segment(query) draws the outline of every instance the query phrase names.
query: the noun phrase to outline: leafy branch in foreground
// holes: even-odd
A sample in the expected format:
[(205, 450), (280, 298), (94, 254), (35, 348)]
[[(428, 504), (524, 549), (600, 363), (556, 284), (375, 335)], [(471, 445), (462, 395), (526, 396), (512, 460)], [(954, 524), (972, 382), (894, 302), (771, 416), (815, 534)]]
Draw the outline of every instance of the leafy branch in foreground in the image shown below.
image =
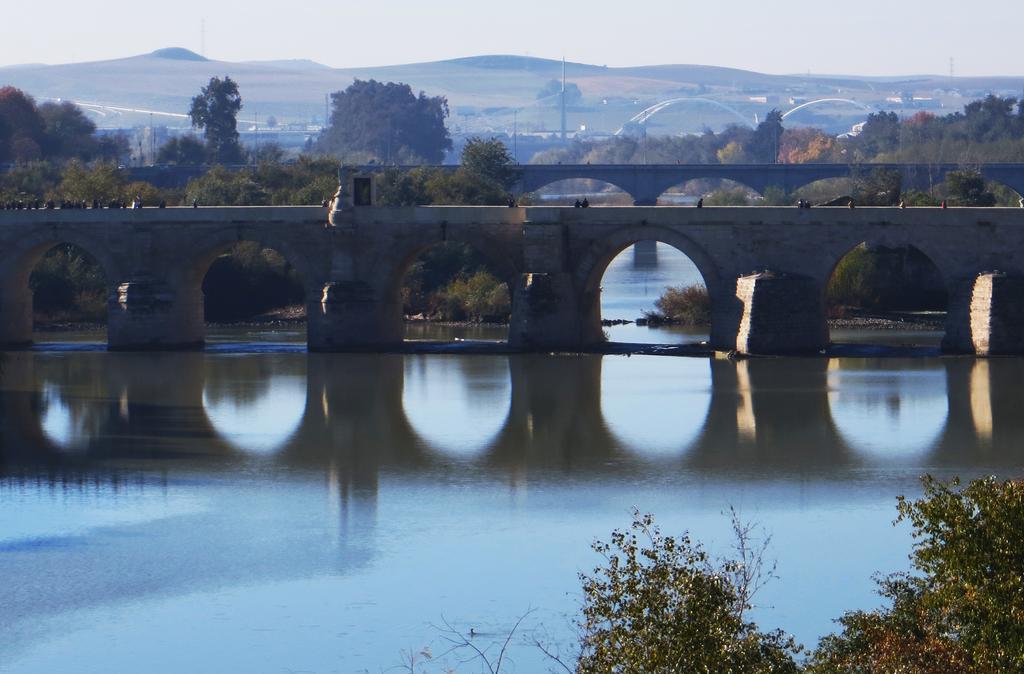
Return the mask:
[(824, 638), (807, 669), (816, 674), (856, 672), (907, 672), (933, 674), (952, 672), (990, 673), (1024, 671), (1024, 481), (975, 480), (962, 489), (958, 480), (946, 483), (925, 476), (923, 497), (915, 501), (900, 497), (898, 522), (910, 522), (916, 543), (911, 556), (913, 573), (887, 576), (879, 581), (881, 595), (888, 600), (889, 606), (875, 611), (853, 611), (840, 618), (842, 633)]
[(584, 596), (581, 623), (581, 651), (576, 671), (582, 674), (647, 674), (693, 672), (780, 673), (800, 671), (793, 657), (802, 650), (791, 637), (779, 631), (763, 632), (743, 617), (751, 607), (750, 601), (767, 576), (761, 557), (768, 540), (759, 545), (750, 538), (754, 526), (741, 525), (733, 512), (737, 559), (714, 562), (705, 550), (686, 535), (675, 537), (663, 535), (651, 516), (634, 511), (634, 520), (629, 530), (613, 532), (610, 542), (596, 542), (592, 548), (606, 560), (590, 574), (581, 574)]

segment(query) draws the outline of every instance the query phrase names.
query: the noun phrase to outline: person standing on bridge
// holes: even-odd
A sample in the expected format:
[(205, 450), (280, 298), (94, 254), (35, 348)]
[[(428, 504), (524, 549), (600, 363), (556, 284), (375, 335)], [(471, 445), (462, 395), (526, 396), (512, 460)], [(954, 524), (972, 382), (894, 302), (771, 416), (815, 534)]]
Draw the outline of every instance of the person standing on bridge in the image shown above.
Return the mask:
[(582, 202), (581, 207), (584, 208), (588, 208), (590, 207), (589, 200), (585, 197)]
[(703, 208), (703, 206), (704, 200), (703, 197), (699, 198), (696, 204), (696, 208)]

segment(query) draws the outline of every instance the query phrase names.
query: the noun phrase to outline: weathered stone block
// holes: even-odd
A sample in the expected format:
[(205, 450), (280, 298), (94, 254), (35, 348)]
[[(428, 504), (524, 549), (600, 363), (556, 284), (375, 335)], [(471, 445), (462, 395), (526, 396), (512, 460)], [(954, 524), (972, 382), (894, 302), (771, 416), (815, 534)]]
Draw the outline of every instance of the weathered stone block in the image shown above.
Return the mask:
[(547, 349), (578, 349), (586, 345), (579, 316), (579, 303), (570, 275), (566, 273), (548, 274), (542, 273), (522, 274), (515, 289), (513, 303), (513, 313), (509, 336), (510, 346), (526, 350)]
[(343, 351), (393, 347), (401, 344), (404, 334), (404, 325), (401, 307), (379, 297), (373, 286), (366, 282), (353, 280), (326, 283), (318, 302), (314, 297), (307, 302), (308, 332), (308, 343), (310, 351)]
[(1024, 353), (1024, 277), (1010, 276), (1004, 273), (994, 272), (979, 275), (974, 281), (969, 308), (969, 320), (970, 342), (967, 349), (960, 349), (980, 355), (1003, 355)]
[(803, 276), (768, 272), (738, 278), (736, 294), (743, 306), (743, 312), (736, 340), (736, 351), (743, 354), (771, 355), (812, 353), (822, 351), (828, 345), (828, 332), (824, 315), (821, 286), (813, 279)]
[(205, 340), (204, 308), (203, 295), (200, 288), (174, 287), (164, 282), (143, 278), (120, 284), (112, 291), (108, 305), (108, 346), (112, 350), (181, 349), (202, 347)]

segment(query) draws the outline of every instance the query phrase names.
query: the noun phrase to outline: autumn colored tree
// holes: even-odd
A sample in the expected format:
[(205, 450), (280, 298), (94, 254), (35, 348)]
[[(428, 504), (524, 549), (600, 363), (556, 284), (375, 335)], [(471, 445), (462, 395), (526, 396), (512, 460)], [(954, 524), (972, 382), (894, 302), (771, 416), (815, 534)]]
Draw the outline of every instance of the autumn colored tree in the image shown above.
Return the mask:
[(893, 575), (880, 582), (880, 594), (890, 602), (888, 607), (875, 611), (851, 611), (839, 621), (844, 630), (823, 640), (807, 669), (814, 674), (913, 672), (926, 674), (969, 673), (989, 674), (1024, 671), (1024, 482), (979, 479), (962, 488), (958, 479), (945, 483), (926, 476), (922, 498), (898, 500), (899, 522), (910, 522), (916, 543), (911, 557), (913, 573)]
[(815, 128), (801, 128), (799, 129), (786, 129), (783, 134), (779, 155), (779, 162), (788, 164), (823, 163), (835, 161), (838, 157), (839, 152), (838, 141), (833, 137)]

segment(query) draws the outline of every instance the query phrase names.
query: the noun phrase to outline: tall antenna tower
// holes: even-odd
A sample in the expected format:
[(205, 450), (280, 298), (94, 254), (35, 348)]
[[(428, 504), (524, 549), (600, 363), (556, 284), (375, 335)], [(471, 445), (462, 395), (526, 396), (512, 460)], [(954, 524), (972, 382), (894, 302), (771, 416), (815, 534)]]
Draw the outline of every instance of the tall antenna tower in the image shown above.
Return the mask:
[(955, 78), (955, 61), (954, 57), (950, 57), (949, 62), (950, 84), (952, 85)]
[(563, 54), (562, 65), (562, 73), (561, 98), (561, 139), (564, 144), (567, 138), (567, 126), (566, 103), (566, 62)]
[(206, 22), (204, 17), (201, 21), (201, 36), (200, 55), (206, 58)]

